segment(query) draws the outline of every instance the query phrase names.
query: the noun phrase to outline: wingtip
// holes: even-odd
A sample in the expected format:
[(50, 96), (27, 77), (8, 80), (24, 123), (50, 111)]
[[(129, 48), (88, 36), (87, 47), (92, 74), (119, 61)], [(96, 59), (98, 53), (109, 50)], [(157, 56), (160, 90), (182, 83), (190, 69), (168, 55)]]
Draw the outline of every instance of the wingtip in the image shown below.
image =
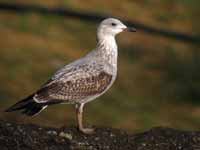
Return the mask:
[(11, 107), (10, 107), (5, 110), (3, 111), (6, 112), (11, 112), (15, 110)]

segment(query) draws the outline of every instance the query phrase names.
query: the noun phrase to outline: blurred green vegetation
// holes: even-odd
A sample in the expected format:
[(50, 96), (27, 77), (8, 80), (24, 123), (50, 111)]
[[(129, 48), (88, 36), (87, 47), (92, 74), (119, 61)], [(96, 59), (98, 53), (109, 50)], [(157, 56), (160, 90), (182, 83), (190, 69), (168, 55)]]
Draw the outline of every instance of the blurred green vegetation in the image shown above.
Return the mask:
[[(117, 37), (119, 48), (119, 74), (117, 80), (114, 85), (106, 94), (94, 101), (86, 105), (84, 115), (86, 123), (99, 126), (110, 126), (118, 128), (124, 128), (128, 130), (143, 130), (155, 126), (168, 126), (176, 128), (188, 129), (192, 130), (199, 129), (200, 125), (200, 56), (199, 46), (197, 46), (168, 39), (161, 37), (153, 37), (142, 32), (132, 33), (123, 33)], [(42, 15), (31, 13), (20, 15), (5, 11), (0, 13), (0, 97), (1, 101), (0, 106), (1, 113), (0, 118), (14, 121), (23, 122), (36, 123), (50, 126), (75, 125), (75, 116), (73, 106), (67, 105), (59, 105), (50, 107), (39, 115), (33, 118), (28, 118), (17, 113), (5, 113), (3, 112), (7, 107), (38, 89), (55, 71), (64, 65), (84, 55), (96, 46), (96, 24), (86, 22), (79, 20), (50, 15)], [(73, 9), (79, 11), (88, 11), (99, 13), (108, 14), (130, 20), (134, 20), (160, 28), (169, 29), (195, 35), (200, 35), (200, 23), (199, 19), (200, 9), (200, 1), (192, 0), (143, 0), (127, 1), (112, 0), (108, 3), (106, 0), (98, 1), (92, 1), (70, 0), (58, 1), (50, 0), (42, 1), (36, 0), (34, 1), (16, 0), (9, 3), (32, 4), (50, 7), (63, 7)]]

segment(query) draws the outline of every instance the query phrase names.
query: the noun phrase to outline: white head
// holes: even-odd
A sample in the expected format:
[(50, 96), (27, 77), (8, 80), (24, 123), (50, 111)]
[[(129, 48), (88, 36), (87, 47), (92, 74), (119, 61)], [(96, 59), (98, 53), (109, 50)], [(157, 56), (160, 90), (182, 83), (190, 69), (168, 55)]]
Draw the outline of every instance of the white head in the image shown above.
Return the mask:
[(97, 32), (97, 39), (100, 39), (106, 36), (106, 37), (109, 36), (116, 37), (114, 36), (120, 33), (125, 30), (132, 31), (130, 32), (134, 32), (137, 30), (133, 28), (129, 28), (125, 25), (119, 20), (114, 18), (109, 18), (104, 20), (103, 20), (98, 27)]

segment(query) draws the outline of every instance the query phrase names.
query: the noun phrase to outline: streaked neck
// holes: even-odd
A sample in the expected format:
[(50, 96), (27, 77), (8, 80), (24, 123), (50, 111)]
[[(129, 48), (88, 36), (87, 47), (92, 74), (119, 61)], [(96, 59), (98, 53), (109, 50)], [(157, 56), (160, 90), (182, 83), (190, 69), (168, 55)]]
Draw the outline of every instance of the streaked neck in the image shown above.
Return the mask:
[(97, 39), (97, 49), (101, 48), (100, 49), (112, 50), (117, 51), (117, 46), (116, 41), (114, 36), (110, 35), (100, 35), (102, 36), (98, 36)]
[(105, 61), (114, 66), (115, 66), (116, 69), (117, 67), (117, 63), (118, 51), (116, 41), (114, 36), (104, 36), (104, 37), (97, 39), (97, 46), (96, 50), (98, 51), (97, 54), (99, 54), (100, 57), (101, 55), (101, 59)]

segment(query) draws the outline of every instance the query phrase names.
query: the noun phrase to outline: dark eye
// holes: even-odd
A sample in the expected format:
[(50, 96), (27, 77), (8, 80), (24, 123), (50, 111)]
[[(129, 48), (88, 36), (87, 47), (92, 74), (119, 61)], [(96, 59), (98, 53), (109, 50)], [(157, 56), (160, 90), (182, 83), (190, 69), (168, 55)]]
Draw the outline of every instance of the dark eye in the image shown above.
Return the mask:
[(116, 26), (118, 24), (114, 23), (111, 23), (112, 26)]

